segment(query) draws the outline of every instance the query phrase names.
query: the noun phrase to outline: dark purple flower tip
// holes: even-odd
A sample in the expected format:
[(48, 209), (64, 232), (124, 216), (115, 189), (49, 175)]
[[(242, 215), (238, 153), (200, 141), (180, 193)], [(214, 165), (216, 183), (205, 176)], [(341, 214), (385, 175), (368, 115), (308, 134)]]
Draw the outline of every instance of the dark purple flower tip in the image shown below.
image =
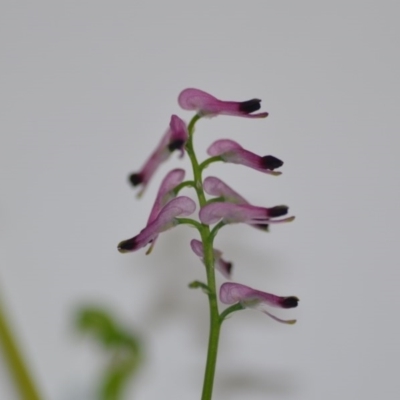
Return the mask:
[(238, 106), (240, 112), (247, 114), (249, 114), (260, 109), (261, 107), (261, 100), (259, 99), (251, 99), (251, 100), (240, 102)]
[(180, 150), (182, 158), (184, 152), (184, 147), (188, 138), (188, 132), (186, 124), (182, 119), (175, 115), (172, 114), (170, 124), (170, 137), (168, 145), (168, 149), (171, 153), (175, 150)]
[(186, 142), (185, 140), (181, 139), (177, 139), (177, 140), (170, 142), (168, 146), (168, 150), (171, 152), (175, 151), (176, 150), (182, 150)]
[(132, 173), (129, 177), (129, 182), (135, 187), (139, 185), (143, 182), (143, 179), (142, 174), (138, 173)]
[(297, 297), (293, 296), (288, 296), (290, 297), (283, 297), (280, 302), (281, 307), (284, 308), (294, 308), (298, 306), (299, 299)]
[(254, 226), (254, 227), (267, 232), (269, 231), (269, 224), (261, 223), (257, 224), (253, 224), (252, 226)]
[(268, 216), (272, 218), (275, 217), (279, 217), (287, 214), (289, 209), (288, 206), (282, 205), (278, 205), (280, 206), (276, 206), (267, 209), (268, 211)]
[(118, 250), (120, 253), (124, 253), (129, 252), (136, 250), (137, 242), (136, 237), (130, 239), (122, 241), (118, 244)]
[(226, 262), (225, 265), (225, 269), (227, 273), (227, 276), (230, 277), (232, 272), (233, 264), (232, 262)]
[(284, 164), (281, 160), (271, 155), (269, 155), (261, 157), (261, 168), (270, 169), (268, 170), (273, 170), (280, 167)]

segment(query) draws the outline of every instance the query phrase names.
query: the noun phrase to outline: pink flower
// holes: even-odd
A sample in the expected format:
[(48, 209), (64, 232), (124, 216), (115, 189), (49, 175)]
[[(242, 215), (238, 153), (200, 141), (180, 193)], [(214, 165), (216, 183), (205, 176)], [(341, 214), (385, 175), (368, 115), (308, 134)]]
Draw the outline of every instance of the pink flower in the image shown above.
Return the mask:
[(195, 202), (186, 196), (180, 196), (169, 201), (161, 210), (153, 221), (147, 224), (147, 226), (136, 236), (130, 239), (120, 242), (117, 249), (122, 253), (138, 250), (139, 249), (154, 241), (160, 233), (165, 231), (177, 225), (176, 217), (181, 216), (187, 216), (192, 214), (196, 208)]
[(199, 215), (201, 222), (208, 225), (214, 224), (220, 221), (226, 224), (233, 223), (237, 223), (258, 224), (288, 222), (292, 221), (295, 217), (290, 217), (283, 219), (276, 220), (275, 218), (286, 215), (288, 211), (288, 207), (284, 205), (281, 205), (270, 208), (259, 207), (246, 204), (236, 204), (225, 202), (216, 202), (207, 204), (201, 208)]
[(256, 290), (244, 285), (236, 283), (225, 283), (221, 286), (219, 295), (222, 303), (227, 304), (231, 304), (240, 303), (245, 308), (253, 308), (258, 309), (277, 321), (289, 324), (294, 324), (297, 320), (283, 320), (271, 314), (265, 307), (269, 306), (281, 308), (293, 308), (297, 307), (299, 299), (294, 296), (282, 297)]
[(260, 109), (261, 100), (257, 99), (252, 99), (244, 102), (222, 101), (207, 93), (198, 89), (189, 88), (182, 91), (179, 95), (178, 102), (181, 107), (186, 110), (195, 110), (199, 115), (211, 117), (218, 115), (228, 115), (245, 117), (250, 118), (264, 118), (268, 116), (267, 112), (252, 114), (255, 111)]
[[(216, 249), (213, 249), (214, 263), (216, 269), (222, 273), (222, 275), (229, 279), (231, 275), (232, 263), (226, 261), (222, 259), (222, 252)], [(193, 252), (203, 260), (204, 254), (203, 248), (203, 244), (199, 240), (193, 239), (190, 243)]]
[[(216, 196), (222, 200), (228, 202), (236, 204), (245, 204), (250, 205), (250, 203), (239, 194), (218, 178), (214, 177), (208, 177), (204, 179), (203, 184), (204, 191), (209, 195)], [(269, 227), (267, 223), (258, 223), (250, 225), (256, 228), (267, 231)]]
[(207, 151), (210, 156), (218, 156), (225, 162), (239, 164), (249, 167), (268, 174), (277, 175), (282, 173), (273, 171), (273, 170), (282, 166), (284, 162), (271, 155), (259, 156), (243, 148), (235, 141), (228, 139), (221, 139), (223, 140), (218, 140), (211, 144)]
[(184, 151), (184, 147), (188, 137), (188, 131), (185, 122), (176, 115), (172, 115), (169, 128), (164, 135), (156, 148), (139, 172), (131, 174), (129, 178), (130, 182), (134, 186), (142, 185), (143, 187), (141, 194), (156, 171), (160, 164), (168, 159), (171, 153), (175, 150), (179, 150), (182, 158)]

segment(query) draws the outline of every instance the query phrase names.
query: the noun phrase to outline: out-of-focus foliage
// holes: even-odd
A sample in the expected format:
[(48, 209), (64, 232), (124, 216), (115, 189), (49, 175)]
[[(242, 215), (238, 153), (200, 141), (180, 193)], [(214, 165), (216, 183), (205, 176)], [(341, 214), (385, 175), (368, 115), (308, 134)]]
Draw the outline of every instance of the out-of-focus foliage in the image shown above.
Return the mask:
[(98, 307), (82, 307), (79, 311), (76, 318), (76, 325), (79, 330), (84, 333), (89, 334), (98, 342), (109, 355), (109, 361), (106, 366), (98, 390), (100, 400), (119, 400), (123, 399), (123, 392), (127, 384), (135, 374), (142, 361), (142, 346), (137, 336), (127, 328), (122, 326), (114, 320), (113, 316), (108, 312)]

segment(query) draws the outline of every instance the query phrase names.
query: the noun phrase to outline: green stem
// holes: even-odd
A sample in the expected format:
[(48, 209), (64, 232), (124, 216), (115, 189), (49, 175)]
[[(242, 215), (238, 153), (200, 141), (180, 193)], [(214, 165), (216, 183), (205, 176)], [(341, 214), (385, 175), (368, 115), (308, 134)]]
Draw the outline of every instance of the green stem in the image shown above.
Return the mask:
[(196, 281), (191, 282), (188, 286), (190, 287), (188, 288), (194, 288), (192, 289), (201, 288), (204, 292), (204, 293), (208, 294), (210, 291), (209, 287), (205, 284), (202, 282), (196, 280)]
[[(206, 270), (210, 316), (210, 322), (208, 348), (202, 395), (201, 400), (211, 400), (216, 366), (219, 339), (221, 324), (219, 313), (216, 288), (213, 249), (213, 241), (215, 234), (211, 234), (210, 229), (208, 225), (201, 224), (200, 229), (201, 238), (203, 243), (204, 262)], [(199, 164), (193, 146), (193, 136), (195, 124), (202, 116), (196, 115), (192, 119), (188, 126), (189, 138), (186, 145), (186, 149), (192, 165), (195, 185), (194, 185), (197, 195), (200, 207), (202, 207), (207, 204), (207, 200), (205, 196), (202, 184), (202, 169)]]
[(213, 241), (215, 237), (218, 232), (225, 224), (223, 221), (220, 221), (219, 223), (215, 225), (213, 229), (211, 230), (210, 235), (211, 240)]
[(6, 362), (8, 363), (9, 369), (14, 379), (16, 385), (20, 393), (21, 400), (40, 400), (41, 398), (25, 363), (19, 350), (7, 321), (4, 311), (0, 303), (0, 343), (2, 346)]
[(220, 316), (220, 319), (221, 325), (228, 315), (234, 312), (245, 309), (241, 303), (237, 303), (229, 307), (222, 312)]
[(216, 365), (218, 349), (220, 330), (221, 325), (220, 321), (216, 289), (212, 240), (210, 237), (209, 230), (207, 227), (207, 231), (203, 233), (202, 237), (203, 241), (204, 257), (204, 263), (206, 267), (207, 279), (207, 284), (210, 289), (208, 296), (209, 301), (210, 319), (210, 325), (208, 347), (206, 366), (201, 400), (211, 400), (212, 396), (213, 387)]
[(211, 164), (217, 162), (222, 161), (224, 160), (220, 157), (222, 156), (215, 156), (210, 158), (209, 158), (204, 161), (199, 165), (200, 171), (202, 171), (206, 168)]
[(175, 218), (179, 225), (183, 224), (190, 225), (196, 228), (200, 233), (203, 229), (202, 224), (201, 224), (197, 221), (193, 220), (189, 218)]
[(193, 181), (185, 181), (177, 185), (174, 189), (175, 194), (177, 195), (180, 191), (181, 190), (186, 187), (194, 187), (194, 185), (195, 185)]

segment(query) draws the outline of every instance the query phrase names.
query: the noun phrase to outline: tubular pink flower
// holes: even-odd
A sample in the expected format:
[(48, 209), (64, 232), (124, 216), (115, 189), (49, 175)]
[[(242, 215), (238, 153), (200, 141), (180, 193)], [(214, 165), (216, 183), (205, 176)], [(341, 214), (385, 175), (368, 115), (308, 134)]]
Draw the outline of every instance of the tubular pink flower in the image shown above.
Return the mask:
[(196, 207), (195, 202), (191, 199), (185, 196), (180, 196), (170, 201), (163, 207), (154, 220), (150, 223), (136, 236), (130, 239), (120, 242), (117, 249), (122, 253), (138, 250), (139, 249), (154, 241), (160, 233), (165, 231), (177, 225), (176, 217), (181, 216), (189, 216), (195, 211)]
[[(233, 264), (222, 259), (222, 252), (216, 249), (213, 249), (214, 263), (216, 269), (221, 272), (224, 277), (230, 279), (231, 275), (231, 271), (233, 266)], [(193, 252), (203, 260), (204, 256), (203, 244), (199, 240), (193, 239), (190, 243)]]
[(290, 324), (294, 324), (297, 320), (283, 320), (275, 316), (268, 312), (265, 306), (269, 306), (281, 308), (293, 308), (297, 307), (299, 299), (297, 297), (293, 296), (282, 297), (256, 290), (244, 285), (236, 283), (225, 283), (221, 285), (219, 297), (222, 303), (227, 304), (231, 304), (240, 303), (245, 308), (252, 308), (260, 310), (275, 320), (279, 322)]
[(202, 223), (209, 225), (214, 224), (220, 221), (226, 224), (233, 223), (237, 223), (258, 224), (288, 222), (292, 221), (295, 217), (290, 217), (283, 219), (275, 220), (275, 218), (286, 215), (288, 211), (288, 207), (284, 205), (281, 205), (270, 208), (259, 207), (246, 204), (236, 204), (225, 202), (217, 202), (213, 203), (209, 203), (202, 207), (199, 213), (199, 217)]
[(175, 115), (172, 114), (169, 128), (164, 135), (156, 148), (139, 172), (131, 174), (129, 178), (130, 182), (134, 186), (142, 185), (143, 187), (141, 194), (156, 171), (160, 164), (168, 159), (171, 153), (175, 150), (179, 150), (182, 158), (184, 152), (184, 147), (188, 137), (188, 131), (185, 122)]
[(189, 88), (183, 90), (179, 95), (178, 102), (182, 109), (196, 111), (199, 115), (211, 117), (218, 115), (228, 115), (245, 117), (250, 118), (264, 118), (268, 116), (268, 112), (264, 112), (256, 114), (251, 114), (260, 109), (261, 100), (257, 99), (253, 99), (241, 102), (225, 101), (220, 100), (209, 94), (198, 89)]
[[(203, 187), (206, 193), (220, 198), (224, 201), (236, 204), (243, 204), (250, 205), (250, 203), (239, 194), (218, 178), (214, 177), (207, 177), (203, 182)], [(257, 223), (255, 224), (251, 224), (251, 226), (264, 231), (268, 231), (269, 227), (267, 223)]]
[(274, 171), (273, 170), (282, 166), (284, 162), (271, 155), (259, 156), (243, 148), (235, 141), (228, 139), (221, 139), (223, 140), (218, 140), (211, 144), (207, 151), (210, 156), (218, 156), (225, 162), (239, 164), (255, 169), (262, 172), (274, 175), (279, 175), (282, 173)]

